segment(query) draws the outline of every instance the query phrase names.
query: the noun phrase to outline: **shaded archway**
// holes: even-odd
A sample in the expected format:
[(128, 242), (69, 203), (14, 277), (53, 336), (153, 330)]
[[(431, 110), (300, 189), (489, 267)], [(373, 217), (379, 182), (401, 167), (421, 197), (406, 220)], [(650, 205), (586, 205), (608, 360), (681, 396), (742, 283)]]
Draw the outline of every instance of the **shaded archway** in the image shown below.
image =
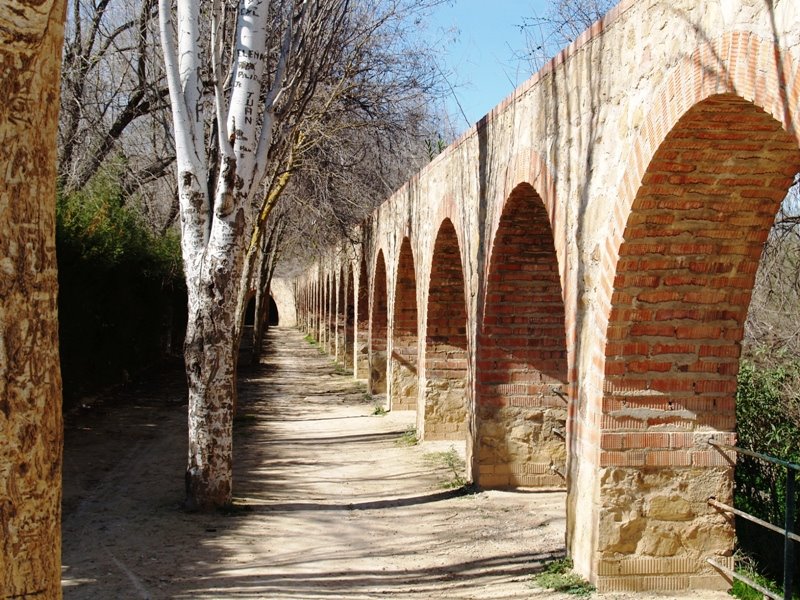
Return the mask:
[(345, 292), (346, 298), (344, 319), (345, 323), (344, 331), (345, 345), (343, 357), (343, 363), (346, 368), (353, 368), (354, 338), (355, 322), (354, 284), (352, 267), (349, 263), (346, 267), (346, 288)]
[(271, 293), (268, 298), (269, 303), (268, 310), (268, 317), (267, 322), (269, 326), (278, 326), (280, 321), (279, 313), (277, 305)]
[(356, 314), (355, 364), (354, 369), (356, 377), (363, 379), (368, 378), (369, 368), (369, 286), (366, 263), (366, 256), (362, 253), (360, 261), (358, 288), (358, 302)]
[(735, 397), (741, 342), (748, 305), (762, 248), (780, 203), (800, 165), (797, 143), (775, 119), (753, 104), (733, 94), (715, 95), (693, 106), (676, 123), (650, 161), (632, 205), (620, 246), (608, 324), (599, 441), (600, 495), (598, 556), (632, 575), (650, 573), (650, 565), (670, 563), (670, 572), (695, 576), (710, 572), (704, 559), (712, 555), (725, 563), (734, 547), (731, 521), (707, 504), (710, 495), (731, 505), (735, 456), (708, 445), (710, 439), (732, 444), (735, 440)]
[(247, 303), (245, 312), (244, 317), (244, 327), (252, 327), (255, 322), (255, 315), (256, 297), (255, 293), (251, 293), (249, 299)]
[(558, 262), (548, 215), (541, 198), (528, 183), (516, 187), (506, 202), (492, 246), (482, 327), (478, 349), (477, 393), (478, 429), (478, 483), (484, 487), (559, 487), (565, 485), (566, 447), (565, 443), (567, 358), (564, 308)]
[(384, 256), (382, 250), (377, 253), (374, 275), (372, 310), (370, 325), (369, 382), (369, 393), (374, 394), (386, 394), (387, 386), (386, 376), (387, 368), (387, 298), (386, 271)]
[(466, 391), (467, 359), (466, 314), (464, 280), (458, 239), (452, 222), (447, 218), (439, 228), (434, 247), (429, 288), (425, 353), (424, 418), (423, 436), (426, 440), (445, 439), (464, 439), (466, 435)]
[(324, 333), (325, 348), (329, 354), (333, 354), (335, 342), (334, 337), (335, 333), (334, 329), (335, 317), (334, 313), (335, 299), (335, 276), (331, 272), (326, 275), (325, 298), (325, 304), (324, 308), (325, 318), (324, 326), (325, 330)]
[(347, 281), (346, 268), (344, 265), (337, 270), (338, 293), (337, 296), (336, 319), (336, 359), (344, 366), (346, 362), (345, 358), (347, 344), (346, 325), (346, 287)]
[(410, 241), (406, 236), (401, 246), (398, 264), (395, 292), (392, 361), (392, 410), (415, 410), (417, 405), (418, 391), (418, 371), (417, 366), (418, 352), (417, 301), (415, 267)]

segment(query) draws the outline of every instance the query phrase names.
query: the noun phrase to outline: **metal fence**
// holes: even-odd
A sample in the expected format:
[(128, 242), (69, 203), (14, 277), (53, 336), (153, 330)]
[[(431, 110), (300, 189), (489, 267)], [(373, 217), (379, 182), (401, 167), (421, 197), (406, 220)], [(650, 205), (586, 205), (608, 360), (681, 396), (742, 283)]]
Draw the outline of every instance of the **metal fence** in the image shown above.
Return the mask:
[(785, 522), (783, 528), (758, 518), (750, 514), (718, 501), (714, 498), (709, 498), (708, 503), (719, 510), (736, 515), (782, 535), (784, 540), (783, 596), (776, 594), (743, 575), (731, 570), (710, 558), (706, 561), (729, 577), (742, 581), (760, 592), (766, 596), (775, 600), (792, 600), (795, 567), (794, 556), (794, 542), (800, 542), (800, 536), (794, 533), (796, 489), (796, 475), (800, 470), (800, 465), (738, 447), (722, 443), (715, 440), (709, 440), (709, 444), (721, 450), (733, 451), (781, 466), (787, 469), (786, 485)]

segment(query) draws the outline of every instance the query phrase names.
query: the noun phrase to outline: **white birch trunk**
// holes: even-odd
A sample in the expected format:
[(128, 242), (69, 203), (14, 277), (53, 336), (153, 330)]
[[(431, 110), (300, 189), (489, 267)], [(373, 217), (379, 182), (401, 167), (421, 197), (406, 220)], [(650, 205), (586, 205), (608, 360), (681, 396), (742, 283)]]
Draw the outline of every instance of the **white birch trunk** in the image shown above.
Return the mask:
[[(160, 0), (161, 31), (175, 128), (179, 195), (182, 223), (182, 250), (188, 294), (188, 317), (185, 356), (189, 393), (188, 421), (189, 433), (186, 478), (187, 508), (203, 510), (230, 504), (232, 496), (232, 424), (236, 390), (237, 310), (238, 289), (244, 266), (245, 242), (252, 218), (251, 200), (255, 187), (256, 153), (259, 143), (256, 114), (261, 94), (267, 31), (267, 5), (257, 0), (246, 0), (240, 3), (234, 66), (234, 85), (229, 112), (221, 104), (222, 94), (217, 95), (220, 134), (218, 138), (222, 160), (213, 206), (213, 213), (206, 183), (208, 170), (203, 137), (203, 100), (200, 78), (200, 3), (193, 0), (179, 0), (177, 6), (177, 48), (172, 33), (169, 0)], [(266, 124), (271, 124), (271, 115), (262, 116)]]
[[(187, 506), (203, 510), (228, 504), (232, 497), (232, 423), (235, 404), (237, 352), (240, 333), (238, 304), (240, 287), (246, 268), (246, 246), (260, 207), (253, 199), (266, 173), (277, 109), (280, 104), (285, 115), (304, 77), (315, 77), (305, 70), (314, 60), (293, 62), (298, 56), (325, 52), (324, 28), (341, 26), (347, 1), (334, 0), (322, 11), (319, 0), (287, 0), (280, 46), (269, 86), (265, 85), (266, 59), (276, 49), (266, 50), (276, 24), (270, 21), (269, 7), (273, 5), (262, 0), (240, 0), (231, 66), (223, 72), (219, 21), (222, 13), (222, 0), (211, 0), (211, 57), (201, 57), (201, 18), (207, 18), (199, 0), (177, 0), (176, 24), (172, 27), (172, 0), (159, 0), (160, 29), (175, 132), (183, 258), (188, 294), (189, 315), (185, 351), (189, 396), (189, 444), (186, 476)], [(204, 92), (200, 74), (206, 63), (212, 65), (214, 111), (218, 127), (217, 144), (220, 163), (214, 192), (208, 190), (209, 167), (205, 147), (205, 122), (208, 94)], [(223, 81), (231, 76), (230, 100), (226, 102)]]

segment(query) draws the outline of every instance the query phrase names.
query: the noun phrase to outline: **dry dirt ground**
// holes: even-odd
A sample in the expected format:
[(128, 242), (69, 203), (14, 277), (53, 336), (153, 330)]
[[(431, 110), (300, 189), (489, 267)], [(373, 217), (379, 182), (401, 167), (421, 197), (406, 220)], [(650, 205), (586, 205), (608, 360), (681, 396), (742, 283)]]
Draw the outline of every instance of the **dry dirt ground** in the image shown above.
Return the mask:
[[(179, 368), (154, 377), (154, 382), (100, 398), (66, 417), (63, 543), (63, 582), (65, 599), (209, 598), (294, 599), (473, 599), (573, 598), (535, 587), (530, 578), (547, 560), (564, 555), (564, 494), (560, 492), (465, 492), (444, 487), (456, 478), (446, 458), (454, 456), (449, 444), (404, 445), (404, 434), (415, 420), (411, 411), (374, 416), (362, 388), (292, 329), (272, 328), (264, 365), (241, 369), (239, 411), (235, 426), (235, 507), (226, 514), (188, 514), (181, 507), (186, 438), (185, 393)], [(641, 595), (603, 595), (607, 599), (646, 598)], [(704, 594), (706, 598), (723, 599), (725, 594)]]

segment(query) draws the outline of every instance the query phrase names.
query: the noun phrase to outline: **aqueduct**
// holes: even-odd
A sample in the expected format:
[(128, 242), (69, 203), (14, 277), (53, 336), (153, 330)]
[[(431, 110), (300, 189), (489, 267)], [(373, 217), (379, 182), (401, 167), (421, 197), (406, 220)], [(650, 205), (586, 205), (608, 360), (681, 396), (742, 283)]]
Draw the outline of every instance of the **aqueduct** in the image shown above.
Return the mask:
[(794, 0), (625, 0), (388, 199), (359, 230), (361, 244), (335, 247), (295, 283), (299, 323), (313, 332), (377, 392), (386, 392), (390, 407), (417, 410), (418, 431), (424, 439), (466, 439), (471, 478), (482, 487), (567, 487), (567, 545), (576, 567), (602, 590), (718, 588), (727, 583), (705, 560), (709, 557), (730, 565), (733, 542), (731, 520), (706, 503), (710, 495), (731, 504), (734, 456), (708, 445), (709, 440), (735, 442), (735, 390), (743, 326), (762, 247), (781, 201), (800, 166), (800, 4)]

